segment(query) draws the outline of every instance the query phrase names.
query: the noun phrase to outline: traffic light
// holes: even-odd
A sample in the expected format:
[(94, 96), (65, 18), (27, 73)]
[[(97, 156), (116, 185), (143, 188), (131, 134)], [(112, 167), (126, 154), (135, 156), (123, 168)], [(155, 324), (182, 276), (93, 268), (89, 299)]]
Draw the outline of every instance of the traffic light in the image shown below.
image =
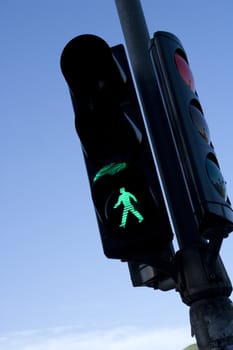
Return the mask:
[(230, 201), (227, 194), (226, 187), (226, 183), (223, 177), (209, 130), (197, 92), (193, 76), (185, 50), (177, 37), (170, 33), (160, 31), (155, 33), (151, 44), (151, 56), (155, 71), (163, 104), (169, 123), (172, 135), (184, 176), (188, 194), (192, 204), (193, 211), (197, 224), (198, 230), (205, 238), (210, 239), (214, 237), (225, 236), (233, 230), (233, 214)]
[(69, 88), (75, 115), (75, 126), (81, 142), (85, 162), (92, 196), (105, 255), (110, 258), (117, 258), (125, 261), (134, 260), (140, 260), (153, 255), (161, 249), (167, 249), (172, 252), (170, 245), (173, 236), (162, 195), (138, 103), (124, 49), (121, 44), (111, 49), (104, 40), (94, 35), (81, 35), (71, 40), (64, 49), (61, 58), (61, 68)]

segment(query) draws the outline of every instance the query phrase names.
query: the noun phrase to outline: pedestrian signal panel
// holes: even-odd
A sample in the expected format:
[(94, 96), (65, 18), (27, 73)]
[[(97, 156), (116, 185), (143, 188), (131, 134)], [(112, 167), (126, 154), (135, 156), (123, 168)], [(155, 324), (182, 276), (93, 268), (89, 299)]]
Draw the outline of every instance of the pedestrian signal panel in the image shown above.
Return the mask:
[(152, 255), (157, 251), (168, 247), (173, 239), (173, 235), (148, 140), (123, 45), (110, 48), (104, 40), (94, 35), (81, 35), (71, 40), (64, 49), (61, 58), (61, 69), (69, 87), (75, 115), (75, 127), (81, 142), (85, 162), (94, 206), (105, 255), (110, 258), (117, 258), (125, 261), (145, 259), (145, 256)]

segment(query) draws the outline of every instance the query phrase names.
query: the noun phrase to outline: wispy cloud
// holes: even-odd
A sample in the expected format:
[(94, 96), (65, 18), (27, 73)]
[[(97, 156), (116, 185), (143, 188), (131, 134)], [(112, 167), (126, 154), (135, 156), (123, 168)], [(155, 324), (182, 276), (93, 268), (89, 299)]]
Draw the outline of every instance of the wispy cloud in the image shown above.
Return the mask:
[(44, 330), (26, 331), (22, 332), (10, 333), (0, 336), (0, 349), (15, 350), (91, 350), (101, 350), (105, 349), (112, 350), (145, 350), (153, 348), (161, 350), (181, 350), (186, 346), (195, 341), (189, 336), (189, 329), (168, 329), (142, 330), (137, 328), (131, 327), (97, 330), (84, 331), (77, 327), (68, 327), (66, 328), (55, 328)]

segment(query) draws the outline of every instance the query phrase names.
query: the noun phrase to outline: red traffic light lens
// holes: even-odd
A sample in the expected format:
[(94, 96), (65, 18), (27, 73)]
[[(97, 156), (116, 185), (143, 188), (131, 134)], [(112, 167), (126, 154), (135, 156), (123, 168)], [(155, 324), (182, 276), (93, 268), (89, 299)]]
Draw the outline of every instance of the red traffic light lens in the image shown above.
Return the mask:
[(192, 73), (192, 72), (187, 61), (184, 57), (185, 57), (184, 53), (182, 51), (178, 50), (175, 54), (175, 60), (177, 68), (182, 78), (191, 90), (195, 93), (195, 86), (194, 79)]

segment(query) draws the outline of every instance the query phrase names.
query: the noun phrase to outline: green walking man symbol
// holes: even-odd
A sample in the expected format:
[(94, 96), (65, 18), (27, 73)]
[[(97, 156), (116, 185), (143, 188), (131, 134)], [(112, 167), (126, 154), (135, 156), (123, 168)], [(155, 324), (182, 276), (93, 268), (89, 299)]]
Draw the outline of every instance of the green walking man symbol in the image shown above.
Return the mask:
[(117, 203), (115, 204), (113, 208), (115, 209), (116, 208), (122, 203), (124, 207), (121, 219), (121, 224), (118, 226), (125, 228), (128, 215), (129, 212), (131, 212), (138, 220), (140, 224), (144, 219), (144, 217), (135, 209), (134, 204), (131, 203), (131, 199), (132, 200), (135, 202), (137, 202), (137, 198), (131, 193), (126, 191), (124, 187), (120, 188), (120, 195), (119, 195)]

